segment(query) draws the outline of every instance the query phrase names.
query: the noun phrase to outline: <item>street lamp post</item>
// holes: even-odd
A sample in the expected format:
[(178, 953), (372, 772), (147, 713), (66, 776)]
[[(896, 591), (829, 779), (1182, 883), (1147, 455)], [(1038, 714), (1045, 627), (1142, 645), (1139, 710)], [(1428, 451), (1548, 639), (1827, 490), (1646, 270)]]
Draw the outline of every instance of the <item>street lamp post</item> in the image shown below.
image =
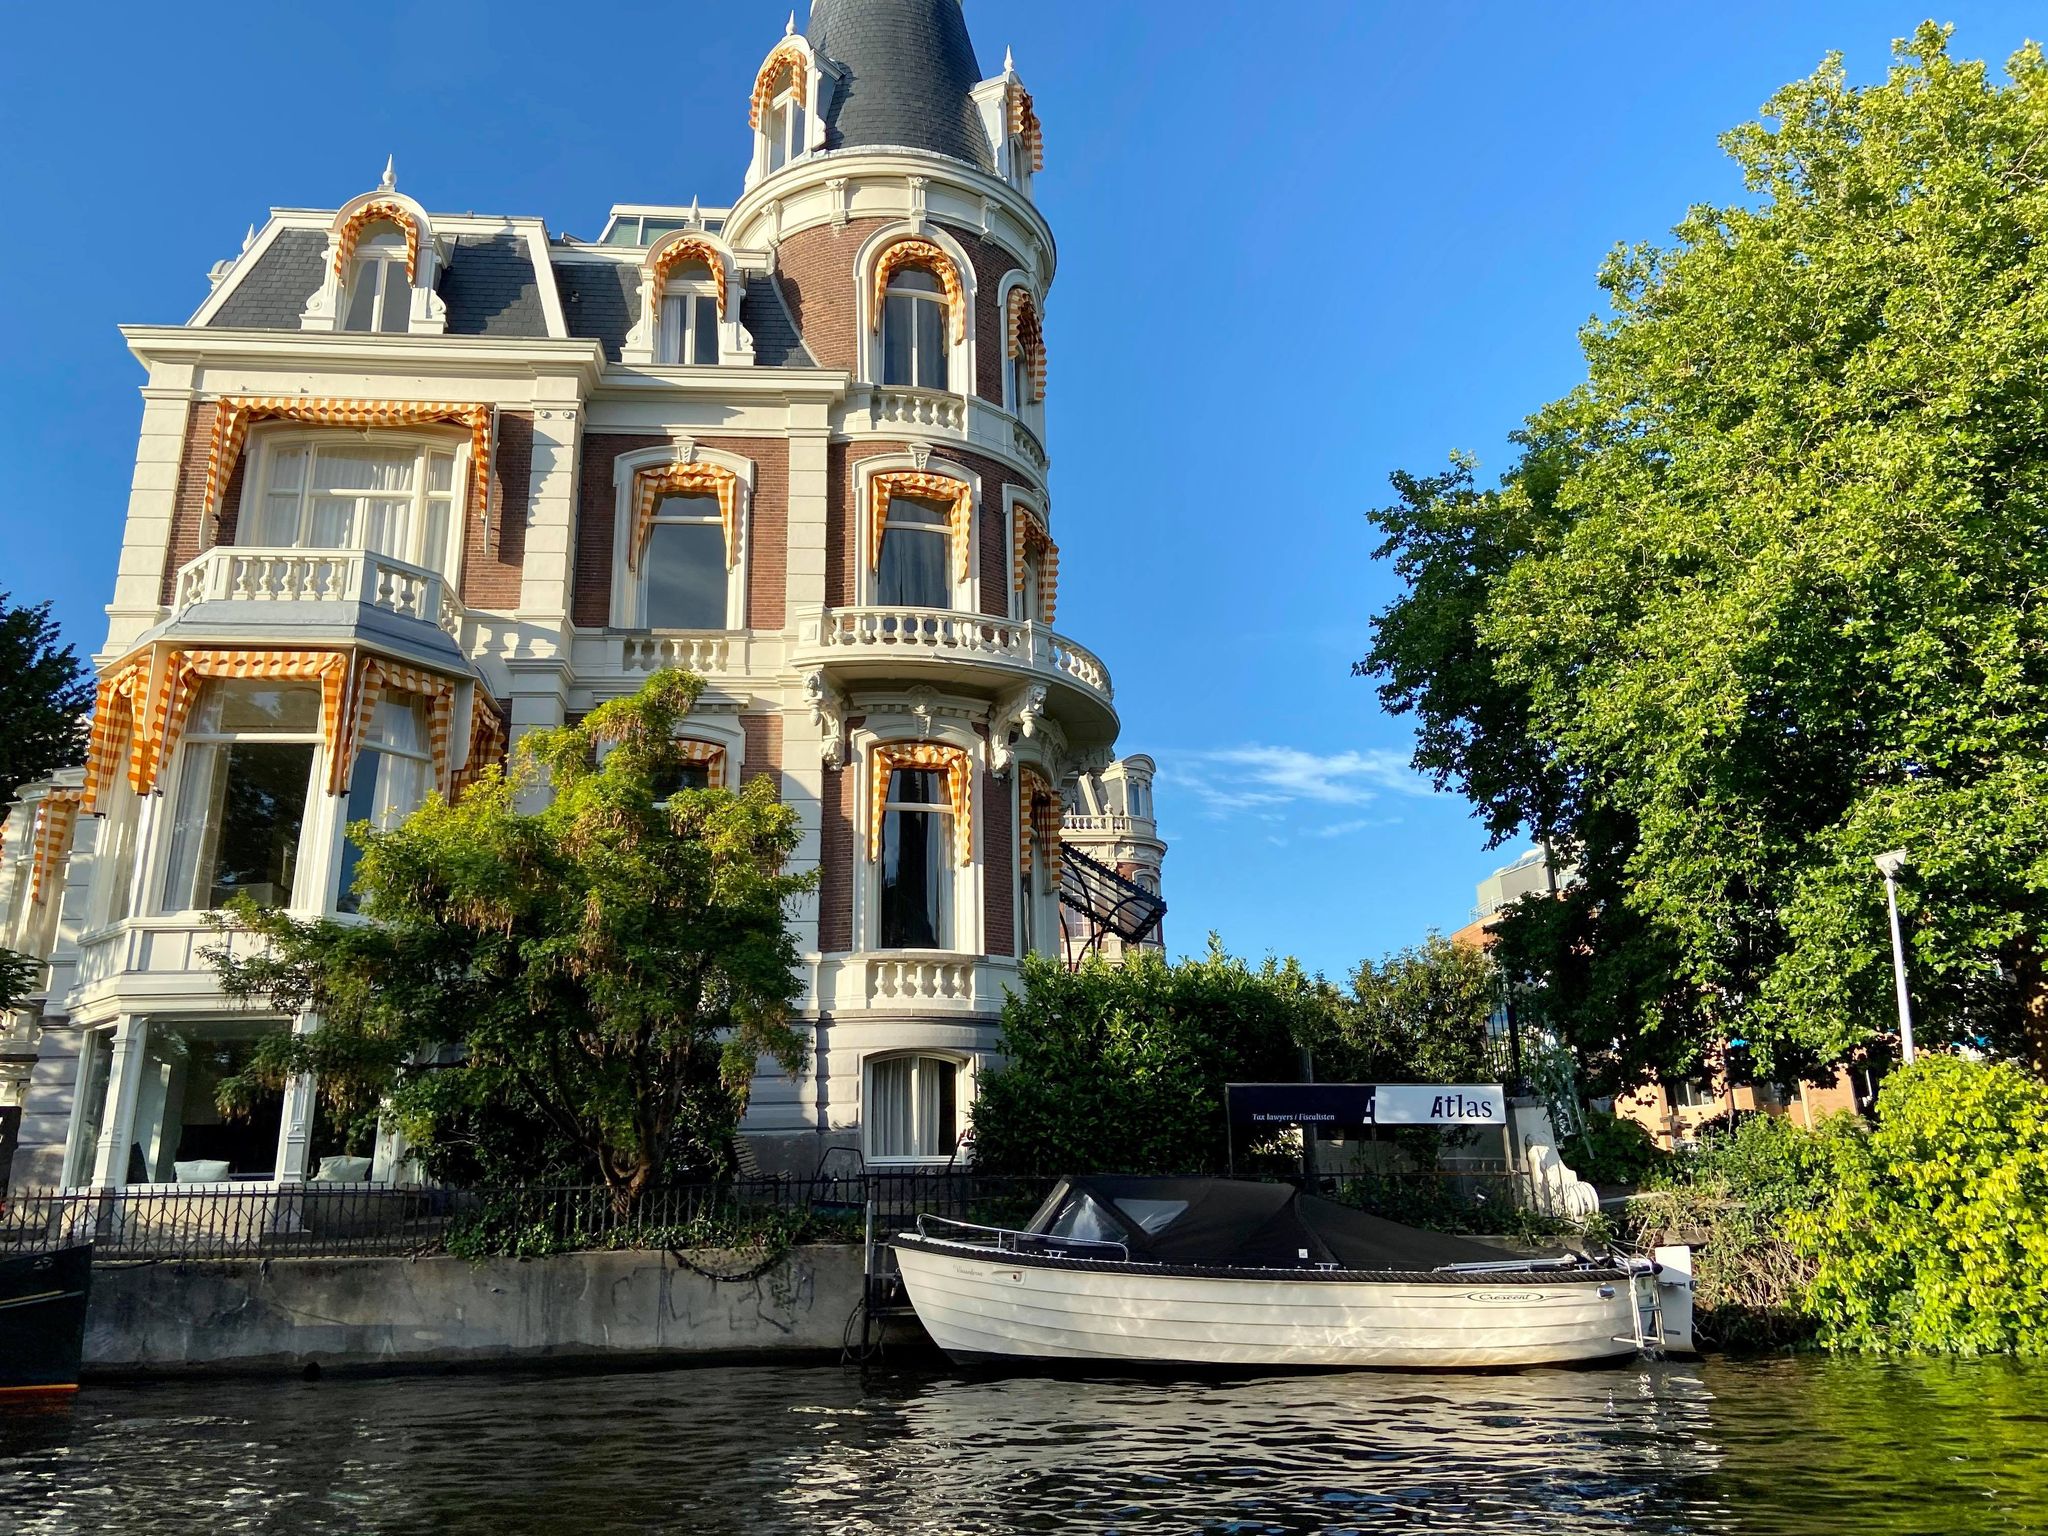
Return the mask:
[(1884, 877), (1888, 906), (1898, 1015), (1903, 1059), (1907, 1065), (1916, 1059), (1905, 960), (1896, 892), (1896, 877), (1909, 861), (1904, 850), (1896, 850), (1876, 856), (1874, 861)]

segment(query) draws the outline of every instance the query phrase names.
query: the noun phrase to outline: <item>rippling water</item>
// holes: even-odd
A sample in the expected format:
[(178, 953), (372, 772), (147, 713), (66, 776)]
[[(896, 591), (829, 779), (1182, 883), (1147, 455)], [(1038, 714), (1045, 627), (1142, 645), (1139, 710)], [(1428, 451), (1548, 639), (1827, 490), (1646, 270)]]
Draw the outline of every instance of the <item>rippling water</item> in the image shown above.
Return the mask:
[(1836, 1536), (2048, 1530), (2048, 1369), (2013, 1365), (1784, 1360), (1463, 1377), (1344, 1374), (1224, 1381), (1096, 1381), (758, 1367), (601, 1376), (543, 1375), (93, 1386), (65, 1412), (0, 1417), (0, 1530), (40, 1533), (399, 1532), (846, 1532), (1791, 1532)]

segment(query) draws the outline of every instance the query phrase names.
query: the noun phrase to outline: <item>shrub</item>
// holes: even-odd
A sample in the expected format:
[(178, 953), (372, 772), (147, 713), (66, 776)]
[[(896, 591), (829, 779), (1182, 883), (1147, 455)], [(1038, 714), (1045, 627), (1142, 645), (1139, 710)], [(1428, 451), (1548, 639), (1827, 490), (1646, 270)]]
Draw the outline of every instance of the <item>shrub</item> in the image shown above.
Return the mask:
[(1657, 1146), (1651, 1134), (1640, 1123), (1619, 1116), (1590, 1113), (1585, 1116), (1583, 1129), (1564, 1149), (1574, 1171), (1585, 1181), (1598, 1185), (1639, 1185), (1670, 1163), (1670, 1155)]
[(1827, 1138), (1822, 1197), (1790, 1213), (1789, 1230), (1814, 1268), (1805, 1303), (1828, 1347), (1854, 1350), (2048, 1354), (2048, 1086), (2015, 1067), (1930, 1055), (1890, 1076), (1879, 1093), (1875, 1130)]

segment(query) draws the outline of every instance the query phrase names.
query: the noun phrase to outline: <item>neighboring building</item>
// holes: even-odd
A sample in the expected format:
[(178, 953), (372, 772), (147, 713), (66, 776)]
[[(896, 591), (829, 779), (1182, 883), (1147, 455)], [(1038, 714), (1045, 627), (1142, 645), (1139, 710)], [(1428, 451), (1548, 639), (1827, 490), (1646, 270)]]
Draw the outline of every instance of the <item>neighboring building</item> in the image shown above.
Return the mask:
[[(751, 92), (751, 154), (734, 204), (619, 205), (594, 243), (558, 235), (537, 218), (430, 212), (392, 175), (335, 210), (280, 209), (212, 274), (213, 291), (187, 324), (123, 329), (149, 378), (87, 769), (22, 793), (0, 845), (0, 935), (49, 962), (46, 996), (0, 1040), (0, 1094), (23, 1098), (16, 1185), (110, 1186), (196, 1178), (297, 1179), (333, 1147), (306, 1083), (244, 1120), (222, 1120), (211, 1087), (275, 1021), (229, 1006), (204, 959), (208, 913), (239, 892), (310, 914), (345, 909), (354, 856), (342, 830), (351, 819), (396, 820), (436, 787), (449, 792), (524, 733), (572, 719), (674, 664), (710, 680), (687, 729), (710, 785), (768, 776), (804, 827), (799, 865), (821, 870), (821, 889), (797, 914), (813, 1065), (800, 1081), (763, 1072), (744, 1126), (763, 1165), (808, 1173), (828, 1148), (856, 1147), (872, 1162), (951, 1158), (1023, 949), (1062, 952), (1062, 898), (1091, 902), (1089, 849), (1141, 887), (1110, 926), (1153, 939), (1162, 909), (1147, 759), (1115, 760), (1118, 720), (1106, 667), (1055, 630), (1059, 550), (1043, 432), (1046, 308), (1057, 248), (1032, 195), (1043, 147), (1031, 96), (1011, 65), (983, 77), (957, 0), (816, 0), (808, 28), (773, 43)], [(1057, 857), (1068, 806), (1077, 857)], [(402, 1175), (387, 1141), (372, 1172)]]

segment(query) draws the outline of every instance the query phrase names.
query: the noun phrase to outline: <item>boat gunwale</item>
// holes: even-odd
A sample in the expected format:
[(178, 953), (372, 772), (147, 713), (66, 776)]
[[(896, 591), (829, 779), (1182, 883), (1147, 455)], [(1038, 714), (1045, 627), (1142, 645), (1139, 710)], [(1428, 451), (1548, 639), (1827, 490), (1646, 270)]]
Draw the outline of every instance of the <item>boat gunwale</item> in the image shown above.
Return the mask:
[(902, 1231), (887, 1241), (895, 1248), (980, 1261), (999, 1269), (1029, 1268), (1104, 1275), (1126, 1274), (1263, 1283), (1285, 1282), (1367, 1284), (1418, 1284), (1465, 1287), (1522, 1287), (1630, 1282), (1631, 1271), (1612, 1267), (1556, 1267), (1556, 1261), (1532, 1258), (1528, 1269), (1469, 1271), (1411, 1271), (1171, 1264), (1077, 1258), (1048, 1253), (1016, 1252)]

